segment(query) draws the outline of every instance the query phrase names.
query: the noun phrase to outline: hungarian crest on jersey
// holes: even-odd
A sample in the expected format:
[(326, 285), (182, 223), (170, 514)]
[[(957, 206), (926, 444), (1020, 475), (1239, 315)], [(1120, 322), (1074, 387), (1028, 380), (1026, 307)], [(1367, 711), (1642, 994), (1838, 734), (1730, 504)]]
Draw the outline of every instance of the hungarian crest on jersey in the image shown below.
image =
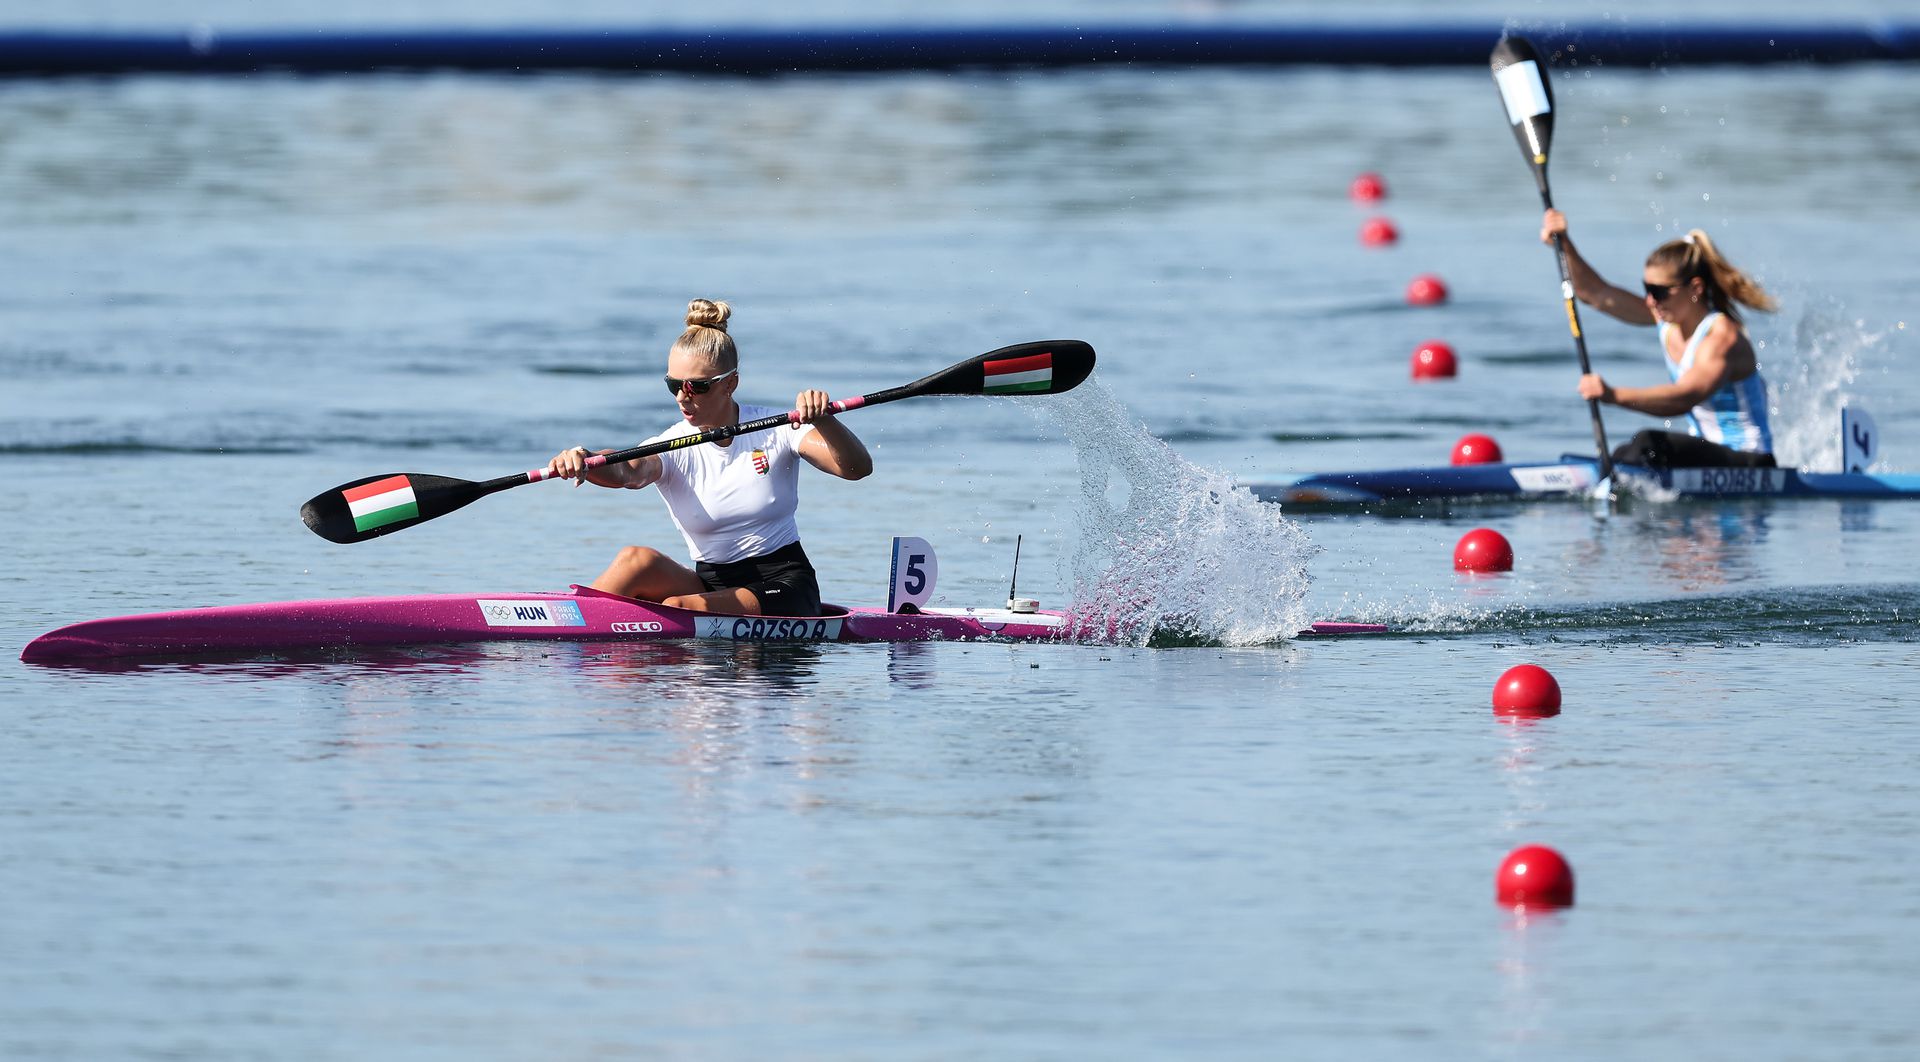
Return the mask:
[(769, 468), (769, 460), (764, 450), (754, 449), (751, 453), (751, 458), (757, 472), (762, 475), (767, 475)]

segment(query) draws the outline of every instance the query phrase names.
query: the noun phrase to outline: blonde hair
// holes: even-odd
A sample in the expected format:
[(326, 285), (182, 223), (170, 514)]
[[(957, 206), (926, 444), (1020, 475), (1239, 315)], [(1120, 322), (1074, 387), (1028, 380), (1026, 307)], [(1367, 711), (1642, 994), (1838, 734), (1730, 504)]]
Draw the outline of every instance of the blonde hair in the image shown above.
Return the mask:
[(681, 353), (703, 359), (720, 372), (730, 371), (738, 367), (738, 352), (733, 339), (725, 329), (732, 310), (727, 302), (695, 298), (688, 303), (685, 320), (687, 326), (672, 346), (669, 354)]
[(1740, 316), (1735, 303), (1769, 313), (1777, 308), (1778, 302), (1753, 279), (1727, 261), (1720, 253), (1704, 230), (1692, 229), (1682, 238), (1663, 243), (1648, 256), (1645, 264), (1670, 270), (1682, 286), (1695, 277), (1703, 278), (1710, 303), (1716, 309), (1737, 322)]

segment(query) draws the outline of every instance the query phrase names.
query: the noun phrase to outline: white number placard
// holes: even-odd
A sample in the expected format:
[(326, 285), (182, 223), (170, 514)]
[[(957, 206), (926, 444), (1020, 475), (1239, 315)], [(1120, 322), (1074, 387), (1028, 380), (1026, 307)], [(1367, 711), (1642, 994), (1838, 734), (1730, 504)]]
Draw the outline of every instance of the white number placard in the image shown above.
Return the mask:
[(937, 560), (932, 547), (926, 540), (915, 537), (895, 537), (893, 541), (892, 568), (888, 606), (888, 612), (899, 612), (904, 605), (912, 604), (916, 609), (923, 607), (932, 596), (937, 578)]
[(1873, 419), (1866, 411), (1849, 407), (1842, 410), (1843, 472), (1867, 472), (1877, 456), (1878, 438), (1877, 428)]

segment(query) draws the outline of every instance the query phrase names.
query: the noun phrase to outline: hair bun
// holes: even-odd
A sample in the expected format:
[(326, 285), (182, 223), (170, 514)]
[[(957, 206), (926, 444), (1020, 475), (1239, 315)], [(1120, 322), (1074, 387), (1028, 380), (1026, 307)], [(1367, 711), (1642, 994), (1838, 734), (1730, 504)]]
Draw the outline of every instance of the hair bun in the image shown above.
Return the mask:
[(688, 328), (705, 327), (726, 331), (726, 325), (731, 313), (731, 306), (726, 301), (712, 301), (704, 299), (694, 299), (689, 302), (685, 320)]

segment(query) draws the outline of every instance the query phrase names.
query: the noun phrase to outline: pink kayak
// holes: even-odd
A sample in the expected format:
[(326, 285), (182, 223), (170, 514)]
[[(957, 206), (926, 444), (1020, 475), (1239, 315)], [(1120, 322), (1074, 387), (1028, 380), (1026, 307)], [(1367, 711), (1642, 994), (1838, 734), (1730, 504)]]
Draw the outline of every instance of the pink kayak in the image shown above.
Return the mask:
[[(986, 608), (926, 608), (904, 611), (826, 606), (818, 617), (723, 616), (692, 612), (576, 586), (566, 593), (447, 594), (317, 600), (208, 607), (86, 621), (63, 627), (32, 640), (21, 653), (23, 662), (45, 663), (121, 657), (263, 652), (298, 649), (501, 641), (627, 642), (698, 638), (743, 642), (864, 642), (982, 640), (1034, 642), (1078, 640), (1086, 636), (1067, 612)], [(1300, 636), (1331, 636), (1383, 633), (1382, 625), (1316, 622)]]

